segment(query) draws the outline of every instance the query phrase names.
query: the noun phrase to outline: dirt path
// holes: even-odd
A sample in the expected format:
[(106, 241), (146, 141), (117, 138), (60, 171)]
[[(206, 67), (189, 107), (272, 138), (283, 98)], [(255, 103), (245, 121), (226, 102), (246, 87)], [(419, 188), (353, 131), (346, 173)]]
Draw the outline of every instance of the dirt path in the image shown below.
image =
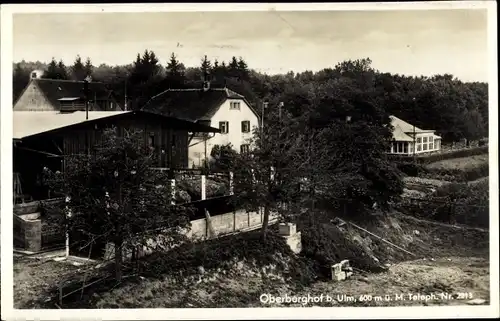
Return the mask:
[[(318, 295), (331, 293), (330, 295), (340, 299), (344, 295), (353, 296), (358, 302), (338, 302), (336, 306), (407, 306), (438, 305), (463, 305), (472, 299), (484, 299), (486, 305), (489, 299), (489, 262), (484, 258), (451, 257), (432, 260), (419, 260), (399, 263), (390, 267), (388, 273), (355, 276), (352, 280), (337, 283), (323, 282), (315, 284), (310, 288), (303, 292), (304, 296), (308, 293)], [(410, 295), (420, 295), (425, 301)], [(364, 303), (361, 295), (365, 295)]]

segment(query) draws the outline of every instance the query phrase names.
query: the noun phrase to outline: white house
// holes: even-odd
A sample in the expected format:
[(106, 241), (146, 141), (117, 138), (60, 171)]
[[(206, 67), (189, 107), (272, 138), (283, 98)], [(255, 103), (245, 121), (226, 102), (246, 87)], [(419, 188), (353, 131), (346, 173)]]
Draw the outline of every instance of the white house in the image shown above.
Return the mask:
[(176, 89), (169, 89), (152, 98), (141, 110), (168, 115), (187, 120), (198, 122), (206, 125), (219, 128), (221, 133), (208, 135), (204, 133), (191, 133), (189, 145), (189, 163), (190, 167), (202, 166), (205, 159), (209, 159), (212, 148), (216, 145), (224, 145), (231, 144), (234, 149), (239, 152), (245, 152), (250, 148), (249, 139), (253, 137), (253, 130), (259, 126), (259, 117), (257, 113), (243, 96), (226, 88), (210, 88), (210, 83), (205, 83), (204, 88)]
[(388, 154), (410, 155), (414, 155), (413, 149), (416, 145), (415, 154), (418, 154), (433, 152), (441, 150), (441, 137), (435, 134), (435, 130), (423, 130), (400, 119), (394, 116), (390, 116), (393, 129), (393, 141), (390, 150), (388, 150)]

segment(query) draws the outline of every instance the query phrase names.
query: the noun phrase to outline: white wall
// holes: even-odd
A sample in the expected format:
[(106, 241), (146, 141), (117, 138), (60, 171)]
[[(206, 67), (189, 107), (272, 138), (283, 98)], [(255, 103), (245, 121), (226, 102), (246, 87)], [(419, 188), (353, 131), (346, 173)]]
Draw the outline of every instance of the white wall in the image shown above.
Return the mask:
[[(253, 137), (253, 128), (258, 127), (259, 124), (257, 115), (255, 115), (243, 99), (227, 99), (213, 117), (212, 117), (210, 126), (217, 128), (219, 128), (219, 121), (225, 121), (229, 122), (229, 130), (228, 134), (216, 133), (214, 137), (207, 140), (206, 149), (207, 157), (210, 157), (210, 153), (214, 145), (224, 145), (231, 143), (234, 149), (238, 152), (240, 152), (240, 146)], [(197, 166), (201, 166), (205, 155), (205, 146), (203, 139), (194, 137), (191, 142), (189, 149), (189, 164), (190, 168), (193, 163)], [(251, 129), (249, 133), (241, 133), (241, 121), (250, 121), (250, 127)], [(240, 102), (240, 110), (236, 110), (230, 109), (230, 102)]]
[[(440, 150), (441, 144), (441, 139), (434, 139), (434, 132), (429, 133), (417, 133), (416, 136), (415, 141), (417, 148), (415, 151), (415, 154), (419, 154), (431, 152)], [(413, 155), (413, 142), (408, 142), (408, 146), (407, 153), (403, 153), (405, 152), (400, 150), (395, 150), (394, 143), (391, 147), (390, 154), (396, 154)], [(429, 143), (432, 137), (432, 149)], [(424, 143), (427, 144), (427, 149), (424, 150)], [(436, 144), (436, 140), (439, 141), (439, 144)], [(427, 139), (425, 143), (424, 142), (425, 137)], [(418, 149), (420, 145), (420, 151)], [(411, 135), (410, 133), (407, 134)], [(419, 142), (420, 139), (420, 144)], [(400, 142), (403, 143), (405, 142)]]
[[(417, 133), (416, 138), (416, 154), (425, 153), (439, 150), (440, 148), (440, 143), (438, 148), (436, 148), (436, 145), (434, 141), (434, 134), (435, 133), (432, 132), (428, 133)], [(428, 148), (430, 147), (429, 142), (431, 138), (432, 140), (432, 148)], [(424, 147), (425, 144), (427, 144), (427, 148), (425, 150)], [(426, 140), (426, 143), (423, 142)], [(420, 145), (420, 149), (419, 151), (419, 147)], [(419, 142), (420, 139), (420, 144)]]

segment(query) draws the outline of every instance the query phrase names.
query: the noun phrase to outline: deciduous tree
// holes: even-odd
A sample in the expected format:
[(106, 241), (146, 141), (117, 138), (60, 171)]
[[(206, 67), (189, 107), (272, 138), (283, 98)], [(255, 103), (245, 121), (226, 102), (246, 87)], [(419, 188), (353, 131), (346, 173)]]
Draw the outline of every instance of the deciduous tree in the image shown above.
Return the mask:
[[(189, 217), (188, 209), (171, 205), (171, 198), (167, 182), (164, 177), (152, 169), (154, 160), (151, 151), (144, 147), (142, 132), (124, 130), (123, 135), (118, 135), (117, 129), (109, 129), (104, 132), (101, 143), (87, 155), (67, 156), (67, 166), (63, 176), (47, 172), (47, 176), (53, 187), (67, 195), (71, 214), (65, 222), (70, 232), (79, 232), (92, 241), (99, 240), (114, 243), (115, 249), (115, 262), (116, 280), (120, 280), (122, 276), (123, 252), (126, 247), (138, 245), (156, 249), (167, 248), (186, 239), (181, 229), (189, 228)], [(150, 239), (155, 239), (157, 245), (151, 245)], [(162, 238), (157, 237), (161, 232)]]

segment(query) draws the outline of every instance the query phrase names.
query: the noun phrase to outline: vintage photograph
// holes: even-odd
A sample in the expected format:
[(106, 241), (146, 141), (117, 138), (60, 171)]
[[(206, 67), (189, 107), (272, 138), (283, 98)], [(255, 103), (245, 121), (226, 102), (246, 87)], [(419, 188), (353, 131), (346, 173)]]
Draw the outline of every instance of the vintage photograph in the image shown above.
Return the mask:
[(470, 8), (377, 10), (297, 10), (149, 12), (63, 12), (13, 13), (12, 22), (13, 309), (89, 309), (351, 307), (498, 306), (490, 296), (490, 154), (493, 147), (489, 138), (489, 99), (492, 89), (488, 28), (488, 8), (479, 6)]

